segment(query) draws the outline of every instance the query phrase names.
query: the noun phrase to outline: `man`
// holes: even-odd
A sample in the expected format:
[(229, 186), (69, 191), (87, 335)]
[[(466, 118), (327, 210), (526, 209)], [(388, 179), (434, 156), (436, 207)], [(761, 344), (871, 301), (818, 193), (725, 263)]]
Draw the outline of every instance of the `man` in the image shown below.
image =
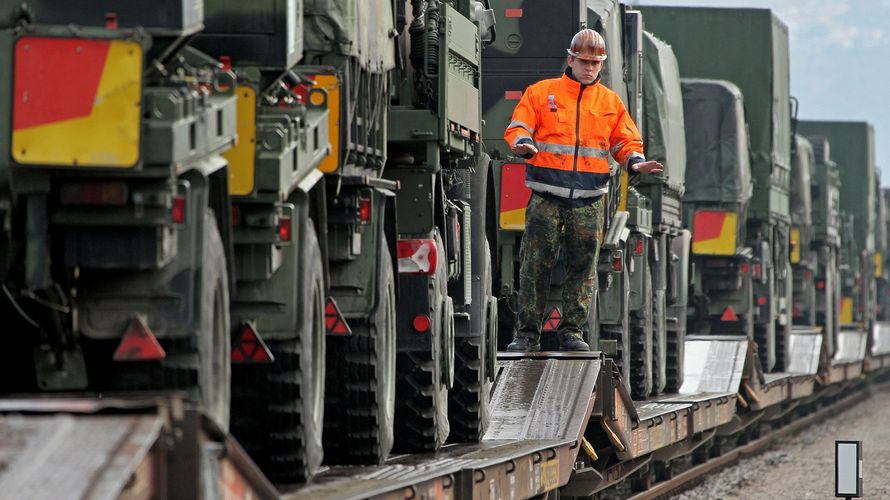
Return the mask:
[(582, 335), (596, 282), (596, 267), (604, 222), (604, 195), (607, 191), (610, 178), (609, 154), (632, 174), (650, 174), (663, 172), (662, 164), (644, 159), (641, 136), (618, 95), (599, 82), (599, 74), (606, 56), (605, 42), (600, 34), (586, 28), (574, 36), (568, 49), (567, 68), (560, 78), (543, 80), (529, 87), (523, 95), (505, 132), (505, 138), (513, 153), (526, 159), (526, 184), (533, 192), (526, 211), (526, 229), (520, 249), (520, 286), (517, 328), (507, 350), (523, 352), (540, 350), (540, 332), (550, 284), (549, 280), (561, 241), (565, 241), (564, 253), (566, 274), (562, 295), (563, 311), (559, 334), (561, 350), (588, 351), (589, 347)]

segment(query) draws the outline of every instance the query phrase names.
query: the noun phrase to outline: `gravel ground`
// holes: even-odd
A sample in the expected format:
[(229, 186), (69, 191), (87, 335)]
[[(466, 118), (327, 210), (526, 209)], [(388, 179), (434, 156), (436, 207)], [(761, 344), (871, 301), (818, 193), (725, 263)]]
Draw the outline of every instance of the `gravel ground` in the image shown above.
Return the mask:
[(863, 498), (890, 498), (890, 390), (871, 394), (870, 398), (845, 411), (836, 417), (804, 430), (777, 443), (768, 451), (742, 460), (735, 465), (709, 477), (699, 485), (671, 498), (686, 500), (746, 499), (775, 498), (785, 500), (834, 498), (834, 440), (861, 440), (863, 448)]

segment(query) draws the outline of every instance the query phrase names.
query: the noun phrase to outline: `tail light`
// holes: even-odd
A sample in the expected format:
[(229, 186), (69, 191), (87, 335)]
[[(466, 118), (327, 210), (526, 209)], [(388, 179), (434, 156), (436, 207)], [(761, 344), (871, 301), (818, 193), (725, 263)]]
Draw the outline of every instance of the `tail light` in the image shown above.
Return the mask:
[(420, 333), (424, 333), (429, 331), (431, 324), (431, 320), (429, 316), (424, 314), (417, 314), (412, 321), (412, 325), (416, 332)]
[(636, 242), (635, 250), (635, 254), (638, 255), (642, 255), (643, 253), (644, 247), (644, 243), (642, 238), (638, 238)]
[(757, 297), (756, 301), (759, 306), (763, 306), (767, 304), (767, 298), (764, 296), (759, 296), (761, 297)]
[(400, 239), (397, 245), (398, 267), (398, 272), (402, 274), (411, 274), (430, 275), (436, 272), (438, 261), (438, 248), (435, 240), (431, 239)]
[(820, 290), (824, 290), (825, 288), (825, 281), (823, 280), (818, 280), (816, 283), (816, 289)]
[(359, 216), (361, 224), (367, 224), (371, 222), (372, 214), (372, 200), (369, 198), (359, 198)]
[(618, 272), (622, 270), (623, 266), (622, 259), (620, 254), (613, 254), (612, 259), (612, 270)]
[(755, 263), (753, 266), (753, 277), (756, 279), (761, 279), (762, 277), (762, 265), (759, 263)]
[(290, 243), (292, 240), (292, 220), (290, 216), (281, 215), (279, 218), (278, 230), (279, 240), (282, 243)]
[(172, 198), (171, 219), (174, 224), (183, 225), (186, 223), (187, 206), (186, 195), (178, 194)]
[(742, 263), (741, 268), (741, 273), (743, 274), (747, 274), (749, 266), (747, 261), (746, 261)]

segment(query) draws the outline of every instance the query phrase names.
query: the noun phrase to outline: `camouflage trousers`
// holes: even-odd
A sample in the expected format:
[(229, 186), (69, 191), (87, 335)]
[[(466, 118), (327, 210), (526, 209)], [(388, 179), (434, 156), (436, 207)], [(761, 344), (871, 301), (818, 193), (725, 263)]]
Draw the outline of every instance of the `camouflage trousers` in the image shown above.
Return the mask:
[(586, 329), (589, 308), (597, 282), (596, 264), (601, 243), (604, 220), (604, 204), (602, 196), (591, 205), (579, 208), (565, 207), (534, 194), (529, 201), (526, 213), (526, 228), (520, 247), (520, 287), (518, 305), (517, 336), (537, 338), (540, 334), (549, 292), (551, 274), (561, 248), (565, 264), (565, 280), (562, 292), (562, 319), (559, 329), (561, 335), (578, 334)]

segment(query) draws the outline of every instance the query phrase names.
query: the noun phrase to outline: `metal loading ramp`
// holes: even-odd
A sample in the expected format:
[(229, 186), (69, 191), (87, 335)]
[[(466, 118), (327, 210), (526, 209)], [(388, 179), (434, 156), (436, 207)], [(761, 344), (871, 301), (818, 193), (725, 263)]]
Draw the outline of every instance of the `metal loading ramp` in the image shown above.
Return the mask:
[(831, 362), (830, 370), (828, 378), (829, 382), (833, 384), (839, 382), (853, 380), (863, 374), (863, 361), (867, 353), (868, 335), (865, 330), (855, 327), (842, 327), (837, 340), (837, 349)]
[(447, 446), (437, 453), (396, 457), (381, 466), (349, 467), (334, 467), (316, 477), (311, 484), (286, 493), (286, 498), (339, 499), (362, 498), (405, 498), (406, 490), (418, 498), (473, 498), (480, 499), (527, 498), (558, 488), (568, 482), (581, 445), (581, 439), (597, 401), (604, 366), (609, 370), (613, 365), (599, 353), (558, 353), (542, 352), (525, 354), (500, 353), (496, 380), (490, 404), (490, 424), (480, 443)]
[(872, 337), (871, 349), (869, 353), (869, 360), (867, 367), (869, 371), (875, 371), (883, 368), (890, 367), (890, 322), (876, 322), (873, 328)]

